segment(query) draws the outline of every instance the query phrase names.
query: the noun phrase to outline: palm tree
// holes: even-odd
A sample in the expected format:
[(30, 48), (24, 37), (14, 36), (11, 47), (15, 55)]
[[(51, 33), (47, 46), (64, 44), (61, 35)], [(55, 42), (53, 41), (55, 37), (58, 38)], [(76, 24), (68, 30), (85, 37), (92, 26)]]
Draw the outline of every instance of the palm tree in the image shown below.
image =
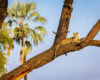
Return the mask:
[[(26, 57), (27, 55), (30, 51), (32, 47), (32, 46), (29, 40), (25, 40), (28, 38), (32, 38), (33, 41), (35, 45), (38, 45), (40, 41), (44, 40), (43, 39), (43, 36), (46, 32), (47, 31), (43, 28), (45, 27), (39, 26), (34, 27), (30, 26), (30, 22), (29, 21), (33, 22), (36, 21), (40, 23), (45, 23), (46, 19), (45, 18), (40, 16), (38, 12), (37, 12), (35, 8), (36, 8), (36, 4), (32, 3), (13, 3), (15, 4), (10, 7), (8, 7), (8, 15), (9, 19), (8, 22), (11, 27), (13, 25), (14, 27), (14, 40), (18, 43), (20, 44), (21, 42), (22, 48), (20, 52), (20, 60), (22, 64), (26, 61)], [(26, 77), (25, 75), (24, 80), (27, 80), (27, 76)], [(16, 25), (16, 26), (11, 23), (13, 23), (13, 21)]]
[(5, 67), (7, 60), (4, 52), (2, 52), (6, 49), (8, 49), (8, 55), (10, 55), (10, 49), (12, 48), (13, 44), (13, 38), (12, 40), (9, 34), (11, 30), (12, 29), (7, 28), (7, 26), (8, 26), (6, 22), (3, 22), (2, 27), (0, 30), (0, 76), (1, 76), (7, 72), (5, 71), (7, 71)]
[(7, 61), (5, 54), (6, 53), (0, 52), (0, 77), (5, 74), (7, 70), (6, 70), (5, 66)]
[(8, 49), (8, 57), (10, 54), (10, 49), (14, 47), (13, 44), (13, 39), (11, 38), (12, 34), (11, 36), (12, 29), (10, 28), (8, 28), (8, 24), (5, 22), (3, 22), (2, 27), (0, 30), (0, 47), (3, 49), (1, 50)]

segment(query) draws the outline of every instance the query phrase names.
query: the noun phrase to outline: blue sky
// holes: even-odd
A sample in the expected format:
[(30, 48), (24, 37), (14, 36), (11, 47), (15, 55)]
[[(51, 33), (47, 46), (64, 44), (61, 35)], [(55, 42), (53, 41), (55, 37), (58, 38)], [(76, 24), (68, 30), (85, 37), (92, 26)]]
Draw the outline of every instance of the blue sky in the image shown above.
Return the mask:
[[(29, 80), (100, 80), (100, 48), (98, 47), (87, 47), (79, 51), (72, 52), (67, 56), (63, 55), (59, 57), (53, 61), (46, 65), (40, 68), (35, 70), (28, 74), (28, 76)], [(100, 0), (74, 0), (73, 8), (74, 7), (72, 14), (70, 23), (69, 28), (70, 34), (69, 32), (68, 37), (72, 36), (73, 32), (79, 32), (79, 37), (81, 38), (85, 36), (86, 36), (98, 19), (100, 19)], [(45, 39), (39, 46), (35, 47), (34, 48), (28, 56), (28, 59), (49, 48), (52, 46), (55, 36), (56, 35), (51, 32), (53, 31), (57, 32), (56, 31), (58, 27), (59, 21), (64, 0), (34, 0), (34, 3), (35, 1), (37, 5), (37, 9), (42, 17), (43, 15), (47, 20), (45, 27), (47, 31), (47, 36), (46, 34)], [(19, 64), (20, 66), (18, 55), (18, 48), (20, 48), (21, 47), (17, 46), (16, 49), (11, 52), (11, 56), (12, 57), (8, 58), (8, 62), (7, 66), (9, 72), (10, 71), (17, 67)], [(100, 40), (100, 31), (99, 34), (94, 38)], [(11, 5), (13, 0), (9, 0), (9, 5)], [(24, 1), (26, 0), (15, 0), (18, 1)], [(32, 1), (33, 0), (28, 0), (28, 1)], [(25, 1), (27, 2), (27, 0)]]

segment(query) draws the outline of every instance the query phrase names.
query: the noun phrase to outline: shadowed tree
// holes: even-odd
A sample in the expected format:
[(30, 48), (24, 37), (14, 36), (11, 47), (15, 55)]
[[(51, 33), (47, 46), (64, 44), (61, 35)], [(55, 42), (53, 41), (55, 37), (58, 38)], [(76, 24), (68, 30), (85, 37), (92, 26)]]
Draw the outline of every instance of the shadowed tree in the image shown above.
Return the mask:
[(0, 76), (6, 73), (6, 69), (5, 66), (7, 61), (5, 55), (6, 54), (2, 52), (6, 49), (8, 49), (8, 52), (7, 52), (9, 56), (10, 50), (12, 47), (13, 49), (13, 39), (11, 39), (10, 34), (11, 29), (7, 28), (8, 26), (6, 22), (3, 22), (2, 27), (0, 30), (0, 60), (1, 58), (0, 63)]
[(5, 55), (5, 53), (2, 53), (0, 50), (0, 76), (4, 75), (6, 72), (7, 71), (5, 67), (7, 61)]
[[(9, 35), (8, 36), (9, 31), (10, 30), (6, 29), (7, 25), (6, 22), (4, 22), (5, 17), (7, 16), (7, 12), (8, 0), (0, 0), (0, 76), (4, 75), (7, 71), (5, 67), (7, 61), (6, 58), (5, 53), (3, 51), (7, 48), (8, 48), (9, 45), (12, 44), (12, 40)], [(10, 40), (11, 40), (11, 41), (10, 42)]]
[[(44, 28), (45, 27), (40, 26), (40, 25), (35, 27), (34, 25), (30, 25), (30, 22), (29, 22), (31, 19), (31, 22), (36, 22), (36, 21), (40, 23), (45, 23), (46, 19), (45, 18), (40, 16), (38, 12), (36, 10), (36, 4), (32, 3), (14, 3), (12, 6), (8, 7), (8, 18), (9, 18), (8, 22), (11, 27), (13, 25), (14, 27), (14, 39), (17, 43), (22, 45), (22, 48), (20, 52), (20, 60), (22, 65), (26, 60), (26, 57), (27, 55), (30, 51), (32, 47), (32, 43), (31, 45), (30, 40), (26, 40), (30, 38), (33, 40), (33, 41), (35, 45), (37, 45), (40, 43), (38, 42), (43, 40), (43, 35), (45, 35), (46, 31)], [(25, 75), (25, 80), (27, 80), (27, 78)], [(14, 23), (17, 25), (14, 25), (12, 24)]]
[(4, 49), (8, 49), (8, 53), (7, 51), (8, 57), (10, 54), (10, 49), (14, 47), (13, 44), (13, 39), (10, 37), (12, 37), (11, 32), (12, 34), (12, 29), (10, 28), (8, 28), (8, 24), (5, 22), (3, 22), (2, 27), (0, 30), (0, 43), (1, 43), (3, 47), (2, 46), (2, 51)]

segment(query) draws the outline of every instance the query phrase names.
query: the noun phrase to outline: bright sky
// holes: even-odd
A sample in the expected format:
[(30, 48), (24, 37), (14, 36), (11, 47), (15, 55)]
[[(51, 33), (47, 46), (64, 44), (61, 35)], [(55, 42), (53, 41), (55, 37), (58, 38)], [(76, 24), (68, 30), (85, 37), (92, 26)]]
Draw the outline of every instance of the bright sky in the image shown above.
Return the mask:
[[(28, 74), (28, 79), (31, 80), (100, 80), (100, 48), (98, 47), (87, 47), (79, 51), (73, 52), (72, 52), (66, 56), (65, 55), (61, 56), (52, 62), (40, 68), (35, 70)], [(79, 34), (80, 38), (86, 36), (87, 34), (100, 17), (100, 0), (74, 0), (74, 5), (73, 3), (74, 10), (73, 10), (69, 28), (70, 34), (69, 32), (68, 36), (72, 36), (73, 32), (79, 32)], [(47, 31), (47, 36), (46, 34), (45, 39), (38, 47), (34, 47), (34, 48), (30, 54), (28, 55), (28, 59), (49, 48), (52, 46), (55, 36), (56, 35), (51, 32), (53, 31), (57, 32), (56, 31), (58, 27), (60, 17), (63, 4), (63, 1), (65, 0), (34, 0), (37, 4), (37, 10), (39, 11), (40, 15), (45, 17), (47, 20), (47, 24), (46, 22), (45, 27)], [(17, 67), (20, 63), (19, 62), (19, 58), (16, 56), (19, 56), (19, 52), (18, 50), (19, 46), (14, 50), (12, 51), (11, 56), (8, 60), (8, 67), (7, 65), (8, 71), (10, 71)], [(100, 41), (100, 32), (96, 37), (95, 39), (99, 39)], [(15, 0), (10, 0), (9, 0), (9, 5), (13, 3), (11, 2)], [(19, 0), (20, 1), (24, 1), (26, 0)], [(28, 0), (28, 1), (32, 1), (33, 0)], [(17, 2), (18, 0), (16, 0)], [(25, 1), (27, 2), (27, 0)]]

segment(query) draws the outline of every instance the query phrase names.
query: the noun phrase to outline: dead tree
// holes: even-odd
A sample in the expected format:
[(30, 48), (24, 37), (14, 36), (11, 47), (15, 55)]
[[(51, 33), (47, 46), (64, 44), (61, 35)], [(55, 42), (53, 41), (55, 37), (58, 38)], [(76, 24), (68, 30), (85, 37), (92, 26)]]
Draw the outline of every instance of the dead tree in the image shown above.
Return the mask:
[[(53, 46), (49, 49), (43, 52), (36, 56), (35, 56), (27, 61), (23, 64), (18, 67), (12, 71), (6, 74), (0, 78), (0, 80), (17, 80), (21, 78), (33, 70), (38, 68), (54, 60), (55, 49), (56, 49), (58, 43), (62, 41), (64, 39), (66, 39), (67, 31), (68, 33), (68, 28), (70, 20), (71, 15), (73, 8), (72, 9), (73, 0), (65, 0), (64, 5), (63, 7), (61, 16), (58, 28), (56, 35), (56, 36)], [(56, 53), (56, 57), (60, 57), (58, 56), (65, 54), (63, 53), (67, 53), (67, 54), (73, 51), (77, 51), (84, 48), (84, 47), (91, 46), (96, 46), (100, 47), (100, 40), (94, 40), (92, 39), (96, 36), (100, 29), (100, 18), (90, 31), (87, 35), (87, 36), (81, 39), (80, 38), (80, 42), (67, 43), (67, 44), (59, 46), (59, 48)], [(0, 14), (0, 16), (6, 13), (5, 11), (4, 13)], [(0, 19), (2, 19), (1, 16)]]

